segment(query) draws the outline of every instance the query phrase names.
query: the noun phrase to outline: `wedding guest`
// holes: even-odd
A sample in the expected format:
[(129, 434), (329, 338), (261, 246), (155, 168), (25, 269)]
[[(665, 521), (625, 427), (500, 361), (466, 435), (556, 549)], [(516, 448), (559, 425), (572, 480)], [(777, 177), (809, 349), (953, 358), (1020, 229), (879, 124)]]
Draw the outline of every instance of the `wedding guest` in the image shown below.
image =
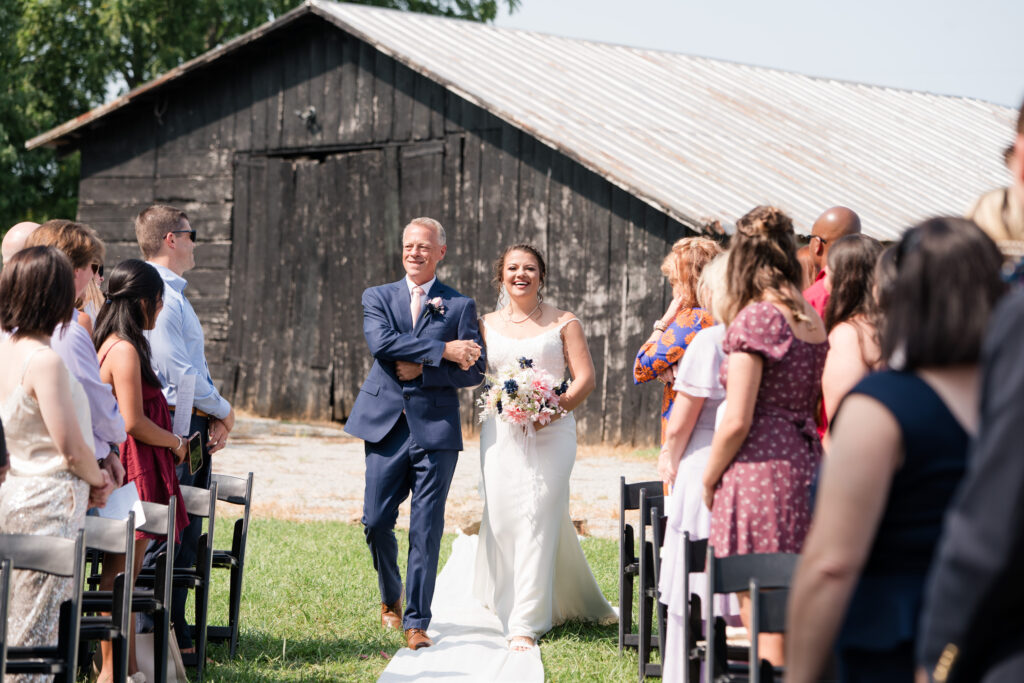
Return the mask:
[(812, 306), (819, 316), (823, 318), (829, 295), (823, 282), (824, 274), (829, 248), (840, 238), (849, 235), (861, 234), (861, 225), (859, 216), (849, 208), (836, 206), (826, 210), (818, 217), (813, 225), (809, 248), (816, 273), (815, 282), (809, 287), (803, 290), (803, 295)]
[(993, 190), (979, 197), (966, 213), (966, 217), (973, 220), (998, 243), (1009, 240), (1024, 240), (1024, 147), (1020, 142), (1024, 135), (1024, 103), (1018, 114), (1016, 129), (1016, 140), (1004, 152), (1004, 161), (1012, 177), (1011, 185)]
[(881, 352), (891, 369), (866, 376), (850, 392), (836, 410), (829, 456), (824, 462), (813, 522), (792, 587), (788, 624), (787, 681), (815, 681), (834, 642), (841, 681), (910, 681), (914, 674), (914, 648), (925, 578), (933, 559), (945, 514), (964, 472), (969, 439), (977, 433), (979, 389), (978, 362), (984, 331), (992, 310), (1005, 288), (1000, 276), (1001, 256), (994, 242), (973, 223), (961, 218), (933, 218), (905, 232), (895, 254), (896, 280), (882, 300)]
[[(10, 473), (0, 490), (0, 534), (32, 534), (72, 538), (83, 525), (87, 506), (102, 507), (114, 486), (108, 474), (99, 467), (86, 437), (91, 431), (88, 402), (82, 388), (49, 345), (54, 327), (70, 318), (74, 300), (72, 265), (60, 251), (45, 246), (22, 249), (7, 260), (0, 276), (0, 328), (9, 335), (0, 342), (0, 417), (5, 427), (10, 460)], [(70, 579), (29, 571), (17, 571), (13, 573), (5, 647), (56, 645), (60, 607), (70, 588)], [(8, 676), (7, 681), (27, 681), (35, 678)]]
[(634, 384), (641, 384), (657, 379), (664, 384), (661, 412), (662, 438), (675, 395), (674, 389), (675, 369), (690, 342), (698, 331), (711, 325), (711, 316), (697, 305), (697, 281), (705, 265), (722, 250), (716, 241), (706, 238), (695, 237), (679, 239), (661, 264), (661, 270), (672, 288), (673, 298), (663, 316), (654, 323), (652, 333), (639, 350), (634, 365)]
[[(97, 459), (118, 487), (123, 483), (124, 473), (116, 447), (126, 438), (124, 423), (110, 387), (100, 380), (95, 350), (87, 330), (74, 320), (76, 311), (55, 328), (51, 337), (50, 346), (60, 357), (69, 371), (82, 387), (89, 403), (92, 441)], [(103, 260), (104, 246), (94, 231), (87, 225), (57, 218), (45, 223), (29, 235), (26, 241), (26, 246), (52, 246), (64, 253), (72, 263), (76, 301), (80, 299), (88, 284), (94, 277), (94, 265)]]
[(822, 379), (822, 393), (826, 421), (830, 421), (843, 396), (867, 374), (881, 366), (881, 360), (877, 336), (878, 314), (874, 290), (874, 273), (883, 247), (877, 240), (863, 235), (851, 235), (839, 239), (829, 252), (824, 283), (830, 295), (826, 308), (824, 322), (829, 334), (829, 348)]
[[(164, 283), (156, 269), (136, 258), (120, 262), (111, 273), (106, 302), (99, 312), (94, 340), (100, 361), (100, 376), (114, 391), (128, 431), (127, 438), (120, 448), (120, 455), (129, 482), (134, 482), (141, 500), (167, 505), (173, 495), (177, 498), (176, 521), (176, 541), (189, 523), (175, 471), (175, 464), (184, 462), (188, 442), (171, 431), (171, 418), (160, 382), (152, 368), (150, 348), (143, 332), (153, 328), (163, 304)], [(110, 590), (117, 574), (124, 571), (124, 555), (109, 555), (104, 558), (101, 590)], [(110, 641), (102, 641), (103, 666), (98, 680), (102, 683), (113, 678), (113, 653)], [(141, 542), (135, 545), (134, 576), (138, 576), (148, 544)], [(136, 530), (136, 540), (165, 541), (164, 537)], [(129, 674), (136, 673), (133, 633), (130, 648)]]
[(87, 285), (80, 299), (81, 305), (77, 307), (78, 313), (76, 317), (77, 321), (91, 333), (95, 328), (96, 317), (105, 299), (101, 287), (103, 280), (104, 267), (102, 263), (92, 263), (93, 277)]
[[(726, 389), (726, 410), (712, 441), (711, 452), (703, 477), (705, 503), (711, 509), (710, 542), (718, 557), (755, 553), (800, 553), (810, 520), (809, 487), (822, 453), (814, 417), (828, 344), (823, 322), (798, 289), (800, 276), (791, 218), (775, 207), (759, 206), (738, 220), (731, 245), (728, 266), (729, 303), (723, 317), (728, 327), (722, 349), (727, 355), (722, 368)], [(759, 642), (764, 658), (779, 666), (784, 660), (781, 634), (761, 635)], [(745, 593), (739, 596), (744, 623), (749, 627), (749, 596)]]
[[(192, 413), (188, 435), (199, 432), (203, 451), (203, 463), (193, 476), (187, 464), (177, 465), (177, 476), (180, 484), (209, 488), (213, 454), (224, 447), (235, 422), (235, 414), (231, 406), (218, 392), (210, 375), (205, 355), (204, 336), (200, 321), (184, 293), (187, 282), (182, 275), (195, 266), (196, 233), (184, 212), (171, 206), (154, 205), (141, 212), (135, 222), (137, 240), (146, 261), (157, 270), (164, 282), (163, 307), (152, 330), (146, 333), (151, 349), (153, 368), (163, 388), (163, 393), (172, 412), (177, 408)], [(172, 618), (181, 652), (194, 652), (190, 630), (187, 626), (184, 610), (187, 589), (175, 588), (172, 604)], [(184, 532), (175, 559), (175, 567), (189, 567), (195, 563), (201, 524), (197, 517)], [(190, 406), (178, 406), (178, 389), (187, 376), (194, 385), (194, 398)], [(151, 566), (163, 548), (162, 544), (151, 544), (145, 566)]]
[[(722, 346), (726, 328), (721, 322), (698, 332), (679, 364), (674, 387), (676, 393), (658, 463), (659, 475), (671, 489), (665, 507), (667, 522), (662, 557), (660, 599), (668, 608), (667, 644), (663, 653), (662, 680), (681, 681), (687, 664), (686, 647), (682, 639), (682, 624), (688, 613), (689, 595), (683, 592), (683, 534), (688, 531), (692, 539), (708, 538), (710, 514), (703, 502), (702, 475), (709, 456), (712, 438), (725, 396), (725, 389), (720, 380), (719, 369), (725, 357)], [(717, 320), (721, 320), (729, 292), (726, 281), (727, 254), (719, 254), (703, 269), (698, 286), (698, 303)], [(718, 596), (717, 614), (729, 617), (739, 614), (734, 598)], [(700, 594), (704, 591), (703, 574), (694, 574), (690, 579), (690, 592)]]
[(3, 238), (0, 248), (2, 255), (3, 266), (7, 264), (14, 254), (24, 248), (26, 239), (35, 229), (39, 227), (38, 223), (27, 221), (20, 222), (8, 229)]

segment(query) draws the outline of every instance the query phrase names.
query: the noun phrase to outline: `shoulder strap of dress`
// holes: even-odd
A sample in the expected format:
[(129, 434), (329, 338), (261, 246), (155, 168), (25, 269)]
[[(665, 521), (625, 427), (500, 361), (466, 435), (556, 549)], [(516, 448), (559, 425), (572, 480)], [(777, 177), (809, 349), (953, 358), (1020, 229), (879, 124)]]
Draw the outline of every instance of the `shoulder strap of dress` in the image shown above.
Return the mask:
[(109, 347), (100, 359), (99, 364), (102, 367), (107, 357), (112, 349), (116, 346), (121, 343), (127, 343), (124, 339), (119, 339)]
[(574, 316), (559, 324), (557, 328), (558, 330), (562, 330), (565, 326), (574, 321), (579, 322), (582, 327), (582, 322)]
[(22, 384), (25, 376), (27, 372), (29, 364), (31, 360), (35, 354), (50, 347), (47, 346), (41, 346), (32, 350), (24, 359), (19, 384)]

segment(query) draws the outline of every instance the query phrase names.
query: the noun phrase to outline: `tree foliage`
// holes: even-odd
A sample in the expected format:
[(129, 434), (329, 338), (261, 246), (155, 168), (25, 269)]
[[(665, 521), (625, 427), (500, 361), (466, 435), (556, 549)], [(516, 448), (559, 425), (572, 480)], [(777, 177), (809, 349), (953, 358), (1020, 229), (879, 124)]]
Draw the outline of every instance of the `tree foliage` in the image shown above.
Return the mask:
[[(0, 231), (21, 220), (41, 221), (54, 217), (72, 217), (76, 211), (79, 158), (77, 153), (58, 158), (53, 149), (24, 150), (25, 141), (153, 78), (166, 71), (272, 19), (300, 4), (302, 0), (0, 0), (0, 73)], [(361, 4), (488, 22), (494, 19), (501, 3), (513, 12), (521, 0), (352, 0)]]

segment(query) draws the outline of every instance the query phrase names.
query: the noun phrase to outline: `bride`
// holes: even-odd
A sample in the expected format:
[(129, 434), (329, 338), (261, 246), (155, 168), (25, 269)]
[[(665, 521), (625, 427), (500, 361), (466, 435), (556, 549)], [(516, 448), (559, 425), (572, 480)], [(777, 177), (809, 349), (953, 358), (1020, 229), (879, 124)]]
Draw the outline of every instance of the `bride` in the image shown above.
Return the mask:
[(488, 372), (493, 375), (504, 366), (526, 356), (559, 381), (567, 366), (573, 382), (559, 401), (568, 414), (544, 426), (540, 425), (526, 429), (492, 418), (482, 425), (480, 441), (484, 507), (476, 560), (474, 595), (499, 616), (510, 650), (527, 652), (552, 626), (573, 618), (601, 622), (614, 622), (616, 615), (601, 593), (585, 559), (569, 515), (569, 479), (576, 455), (576, 425), (572, 412), (595, 388), (595, 371), (581, 323), (572, 314), (542, 302), (540, 292), (546, 278), (545, 262), (537, 249), (521, 243), (508, 248), (495, 264), (495, 285), (507, 293), (508, 305), (484, 317), (481, 329), (487, 348)]

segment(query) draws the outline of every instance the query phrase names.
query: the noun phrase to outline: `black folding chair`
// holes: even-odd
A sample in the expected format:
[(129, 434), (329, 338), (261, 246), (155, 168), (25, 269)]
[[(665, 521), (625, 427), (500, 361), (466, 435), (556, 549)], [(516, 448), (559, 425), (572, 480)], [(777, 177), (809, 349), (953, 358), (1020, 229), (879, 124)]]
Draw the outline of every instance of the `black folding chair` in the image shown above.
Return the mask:
[[(152, 616), (154, 624), (154, 657), (153, 668), (155, 679), (152, 683), (166, 683), (168, 676), (168, 657), (169, 653), (171, 592), (173, 575), (173, 557), (175, 550), (176, 520), (176, 497), (172, 496), (168, 505), (141, 501), (145, 522), (137, 527), (139, 531), (167, 537), (166, 550), (157, 557), (155, 571), (149, 575), (148, 585), (141, 585), (141, 575), (136, 580), (131, 596), (131, 613), (146, 613)], [(115, 591), (91, 590), (86, 593), (82, 607), (87, 611), (107, 610), (114, 600)], [(134, 619), (129, 619), (129, 624), (134, 625)], [(99, 577), (90, 576), (90, 582)]]
[(690, 590), (690, 573), (704, 573), (708, 542), (708, 539), (692, 540), (688, 532), (683, 532), (682, 549), (683, 594), (686, 598), (688, 609), (682, 624), (681, 638), (684, 644), (687, 663), (683, 670), (683, 683), (700, 680), (700, 666), (706, 644), (702, 647), (697, 644), (705, 638), (702, 627), (703, 617), (701, 597)]
[[(180, 486), (188, 515), (207, 520), (207, 531), (198, 538), (196, 566), (188, 568), (174, 568), (173, 573), (173, 584), (175, 588), (183, 588), (194, 591), (195, 601), (195, 625), (190, 628), (196, 644), (195, 653), (182, 653), (182, 660), (185, 666), (196, 668), (196, 681), (203, 682), (207, 640), (207, 626), (210, 586), (212, 569), (212, 540), (214, 535), (216, 506), (218, 486), (216, 481), (212, 481), (209, 490), (190, 486)], [(148, 587), (152, 585), (153, 574), (145, 569), (141, 573), (136, 584)]]
[(6, 674), (54, 676), (55, 683), (71, 683), (75, 681), (85, 554), (84, 549), (84, 530), (79, 530), (74, 539), (24, 534), (12, 534), (0, 535), (0, 558), (10, 559), (13, 569), (39, 572), (71, 579), (71, 597), (60, 605), (58, 640), (56, 645), (7, 647)]
[(3, 674), (6, 668), (7, 644), (7, 624), (8, 604), (10, 596), (10, 588), (12, 567), (12, 563), (10, 559), (4, 558), (0, 560), (0, 680), (3, 680)]
[(620, 655), (625, 647), (638, 647), (640, 635), (632, 632), (632, 614), (634, 595), (634, 582), (639, 573), (639, 558), (636, 553), (635, 546), (636, 532), (632, 525), (626, 524), (626, 511), (639, 510), (640, 504), (640, 491), (646, 491), (648, 495), (661, 495), (663, 488), (662, 481), (654, 481), (626, 484), (624, 477), (620, 477), (619, 561), (619, 633), (618, 644)]
[(253, 473), (251, 471), (245, 479), (221, 474), (213, 474), (210, 479), (217, 484), (217, 496), (219, 501), (243, 506), (243, 516), (235, 521), (231, 550), (213, 550), (212, 567), (230, 570), (228, 621), (228, 626), (211, 625), (207, 626), (207, 638), (213, 642), (229, 642), (229, 658), (235, 658), (239, 635), (239, 618), (248, 530), (252, 498)]
[(708, 579), (708, 593), (705, 606), (706, 621), (709, 630), (715, 629), (707, 638), (706, 661), (711, 681), (723, 675), (737, 679), (750, 676), (749, 659), (749, 649), (746, 657), (748, 661), (741, 664), (731, 664), (722, 650), (724, 643), (724, 623), (716, 619), (713, 596), (717, 594), (735, 593), (749, 590), (751, 580), (756, 578), (760, 589), (788, 589), (799, 555), (783, 553), (735, 555), (722, 558), (714, 557), (714, 548), (709, 544), (707, 551), (706, 567)]
[(661, 628), (656, 638), (653, 634), (653, 620), (656, 612), (658, 623), (662, 624), (663, 608), (660, 602), (657, 579), (659, 572), (661, 546), (657, 541), (649, 539), (647, 535), (648, 526), (652, 528), (659, 523), (660, 510), (664, 505), (664, 497), (659, 493), (653, 496), (646, 490), (640, 491), (639, 567), (638, 571), (639, 583), (639, 631), (638, 644), (639, 666), (639, 678), (641, 682), (648, 676), (661, 677), (661, 663), (651, 663), (652, 650), (657, 649), (663, 654), (664, 634)]
[(83, 592), (83, 615), (80, 628), (80, 642), (111, 640), (114, 654), (113, 678), (117, 682), (122, 683), (127, 680), (130, 635), (134, 628), (134, 620), (132, 616), (133, 568), (135, 541), (135, 513), (130, 511), (126, 520), (109, 519), (96, 516), (87, 516), (85, 522), (85, 542), (88, 549), (110, 554), (125, 555), (124, 571), (115, 576), (113, 590), (100, 597), (93, 591)]
[(751, 603), (751, 613), (750, 617), (751, 627), (748, 667), (750, 683), (760, 683), (762, 669), (771, 672), (772, 680), (784, 678), (784, 669), (772, 667), (767, 661), (762, 662), (759, 658), (758, 647), (758, 637), (760, 633), (785, 633), (789, 589), (761, 591), (759, 579), (751, 578), (749, 584)]

